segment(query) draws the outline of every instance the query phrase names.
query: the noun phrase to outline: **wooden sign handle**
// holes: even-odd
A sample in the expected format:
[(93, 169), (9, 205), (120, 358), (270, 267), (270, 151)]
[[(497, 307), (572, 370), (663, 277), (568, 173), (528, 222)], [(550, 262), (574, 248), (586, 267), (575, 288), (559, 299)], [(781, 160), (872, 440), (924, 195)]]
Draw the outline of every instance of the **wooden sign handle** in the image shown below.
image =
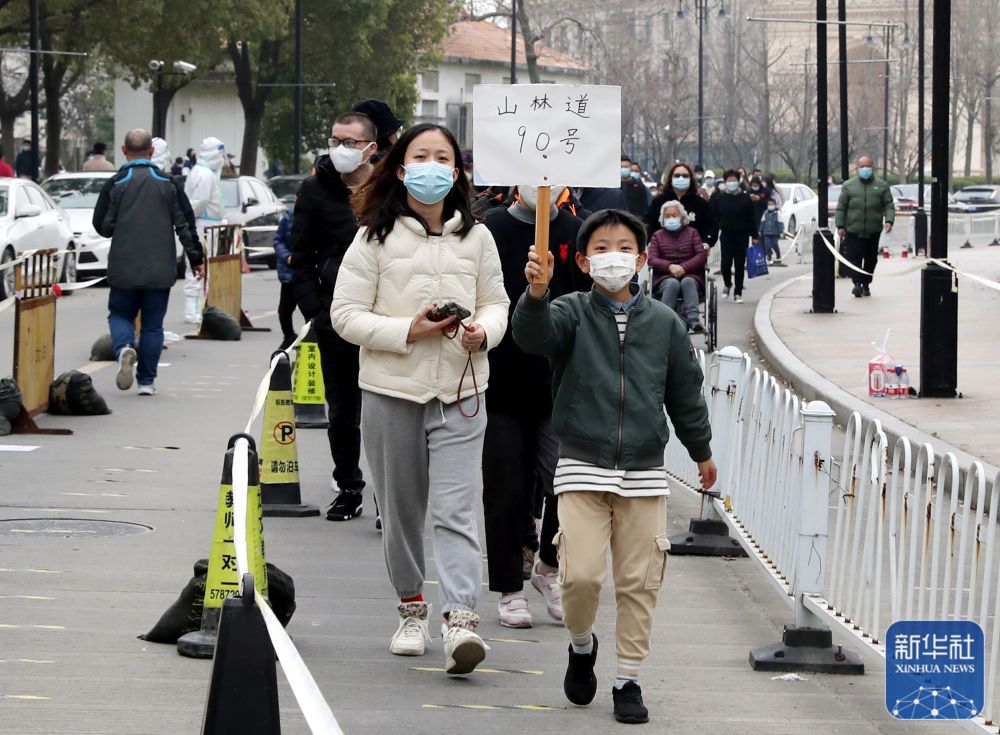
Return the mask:
[(535, 215), (535, 237), (534, 241), (536, 254), (541, 258), (542, 275), (534, 282), (544, 284), (549, 282), (548, 269), (550, 207), (551, 190), (548, 185), (538, 186), (538, 194)]

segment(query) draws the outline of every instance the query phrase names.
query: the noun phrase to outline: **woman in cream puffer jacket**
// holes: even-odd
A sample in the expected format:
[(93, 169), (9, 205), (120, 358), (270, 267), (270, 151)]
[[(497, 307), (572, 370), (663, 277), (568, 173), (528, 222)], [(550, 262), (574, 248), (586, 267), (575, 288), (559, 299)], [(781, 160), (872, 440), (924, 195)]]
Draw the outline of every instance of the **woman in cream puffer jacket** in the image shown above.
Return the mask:
[[(364, 390), (423, 404), (435, 398), (448, 405), (455, 402), (469, 354), (463, 349), (460, 339), (435, 338), (406, 342), (412, 319), (422, 307), (435, 303), (456, 302), (471, 312), (465, 324), (479, 323), (485, 331), (487, 348), (500, 344), (507, 327), (507, 301), (497, 249), (490, 231), (479, 223), (462, 238), (455, 233), (463, 221), (458, 212), (445, 222), (441, 236), (428, 235), (417, 219), (401, 216), (383, 244), (367, 238), (367, 228), (360, 229), (340, 268), (331, 316), (335, 328), (344, 339), (361, 346), (359, 385)], [(471, 355), (479, 394), (486, 390), (489, 374), (489, 364), (485, 349)], [(470, 373), (462, 385), (461, 398), (469, 398), (476, 393)]]
[[(361, 346), (359, 383), (362, 390), (362, 437), (382, 521), (384, 550), (390, 580), (398, 596), (398, 626), (388, 649), (395, 655), (422, 655), (431, 640), (428, 629), (430, 609), (422, 594), (425, 579), (424, 546), (426, 515), (430, 510), (442, 614), (445, 670), (450, 675), (469, 674), (485, 656), (486, 646), (475, 631), (480, 618), (474, 613), (482, 588), (482, 554), (478, 540), (476, 494), (481, 481), (486, 412), (481, 406), (489, 375), (486, 351), (500, 343), (507, 327), (508, 305), (497, 248), (490, 232), (471, 217), (469, 183), (463, 173), (458, 143), (446, 128), (424, 123), (405, 132), (354, 198), (362, 227), (345, 256), (338, 275), (331, 312), (332, 325), (343, 338)], [(452, 318), (435, 322), (427, 317), (430, 306), (453, 301), (471, 313), (459, 324)]]

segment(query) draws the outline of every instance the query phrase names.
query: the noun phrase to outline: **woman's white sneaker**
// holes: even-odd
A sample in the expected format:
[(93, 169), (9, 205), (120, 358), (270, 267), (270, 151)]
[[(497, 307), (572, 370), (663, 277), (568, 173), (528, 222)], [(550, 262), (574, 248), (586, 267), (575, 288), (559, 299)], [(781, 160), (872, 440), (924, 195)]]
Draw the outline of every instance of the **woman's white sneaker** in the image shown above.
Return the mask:
[(475, 632), (479, 622), (479, 616), (467, 610), (457, 610), (450, 611), (448, 622), (442, 626), (443, 644), (446, 662), (445, 670), (448, 675), (457, 676), (471, 673), (484, 658), (488, 647)]
[(419, 656), (425, 653), (426, 645), (431, 642), (428, 626), (428, 620), (430, 604), (422, 602), (408, 602), (398, 604), (399, 623), (396, 631), (392, 638), (389, 649), (392, 654), (404, 656)]
[(558, 571), (546, 572), (541, 572), (536, 564), (531, 579), (531, 585), (545, 598), (547, 611), (551, 618), (558, 622), (563, 622), (563, 610), (561, 600), (561, 591), (558, 581)]
[(528, 628), (532, 627), (533, 622), (526, 597), (523, 591), (520, 591), (499, 596), (498, 611), (499, 621), (502, 626), (510, 628)]

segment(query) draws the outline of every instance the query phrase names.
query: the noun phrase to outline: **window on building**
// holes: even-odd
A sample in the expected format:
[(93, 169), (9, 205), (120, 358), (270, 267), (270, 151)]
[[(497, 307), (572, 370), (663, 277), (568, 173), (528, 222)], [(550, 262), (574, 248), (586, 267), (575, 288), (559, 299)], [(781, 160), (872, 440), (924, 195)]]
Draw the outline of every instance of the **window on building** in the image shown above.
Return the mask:
[(422, 73), (422, 88), (423, 90), (436, 92), (439, 91), (439, 72), (435, 70), (433, 71), (426, 71)]
[(475, 86), (481, 83), (481, 74), (471, 74), (467, 73), (465, 76), (465, 91), (467, 94), (471, 94)]
[(425, 119), (438, 119), (439, 104), (437, 100), (422, 100), (421, 105), (421, 117)]

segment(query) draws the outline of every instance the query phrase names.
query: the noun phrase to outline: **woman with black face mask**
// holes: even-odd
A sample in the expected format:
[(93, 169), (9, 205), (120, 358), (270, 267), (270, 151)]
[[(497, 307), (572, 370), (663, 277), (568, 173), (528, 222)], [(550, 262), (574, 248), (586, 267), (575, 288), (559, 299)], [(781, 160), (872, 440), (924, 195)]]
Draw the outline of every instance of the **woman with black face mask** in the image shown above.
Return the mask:
[[(732, 169), (725, 171), (724, 178), (725, 183), (720, 193), (712, 201), (712, 206), (721, 231), (720, 237), (721, 247), (721, 268), (725, 286), (721, 299), (727, 299), (732, 291), (734, 303), (742, 303), (742, 296), (747, 249), (750, 237), (756, 234), (758, 221), (754, 219), (753, 204), (749, 195), (741, 189), (738, 171)], [(735, 271), (735, 290), (733, 279), (733, 271)]]
[(697, 231), (702, 242), (710, 248), (716, 243), (719, 231), (712, 208), (700, 195), (693, 168), (689, 164), (676, 162), (667, 171), (663, 179), (662, 192), (655, 197), (647, 210), (643, 220), (650, 235), (660, 228), (660, 214), (663, 204), (669, 201), (680, 201), (688, 214), (690, 226)]

